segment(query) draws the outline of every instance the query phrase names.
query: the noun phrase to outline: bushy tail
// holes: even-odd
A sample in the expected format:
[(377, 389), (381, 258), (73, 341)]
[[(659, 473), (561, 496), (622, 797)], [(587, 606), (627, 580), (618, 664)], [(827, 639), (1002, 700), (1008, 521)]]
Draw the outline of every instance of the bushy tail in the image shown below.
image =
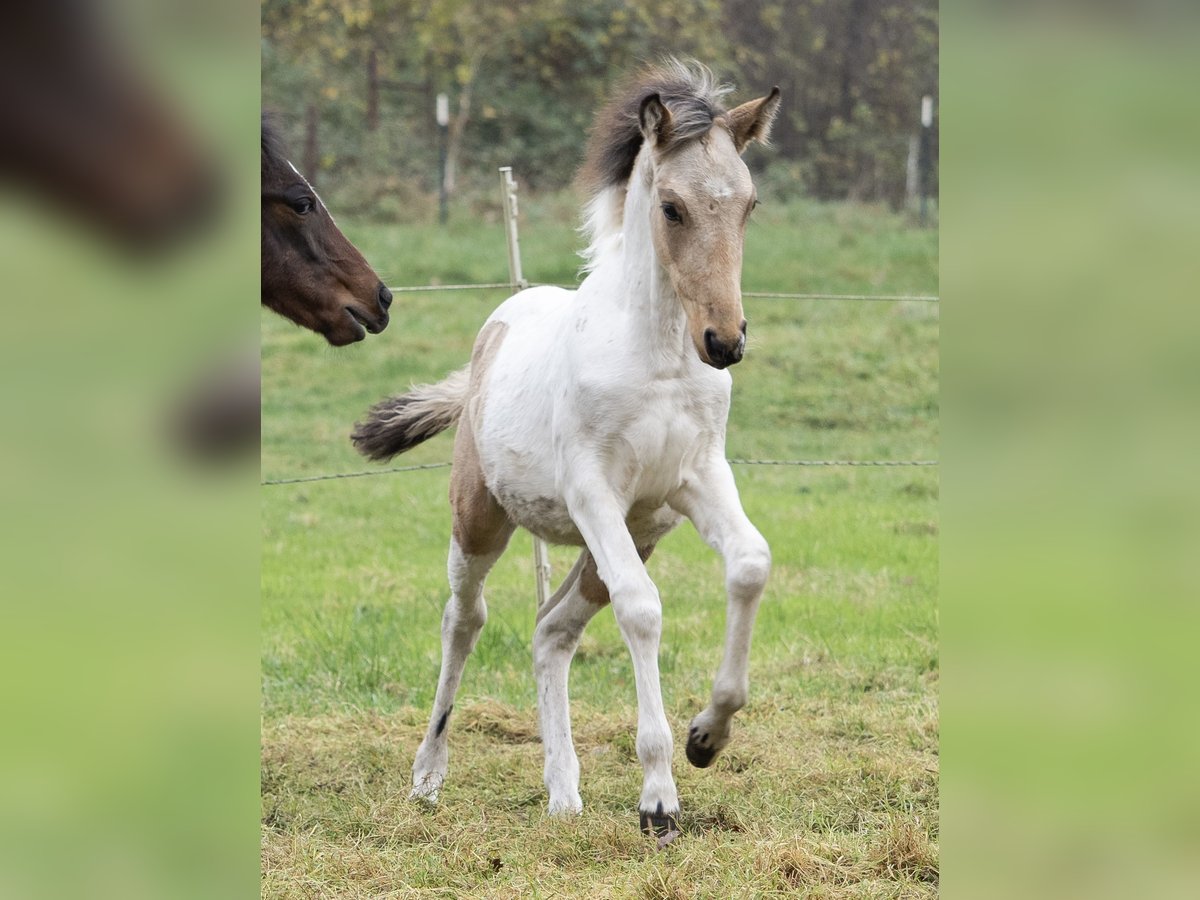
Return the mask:
[(386, 399), (371, 407), (364, 422), (357, 423), (351, 437), (356, 449), (369, 459), (384, 461), (425, 441), (452, 426), (458, 421), (464, 407), (469, 381), (469, 366), (452, 374), (442, 381), (431, 385), (418, 385), (404, 395)]

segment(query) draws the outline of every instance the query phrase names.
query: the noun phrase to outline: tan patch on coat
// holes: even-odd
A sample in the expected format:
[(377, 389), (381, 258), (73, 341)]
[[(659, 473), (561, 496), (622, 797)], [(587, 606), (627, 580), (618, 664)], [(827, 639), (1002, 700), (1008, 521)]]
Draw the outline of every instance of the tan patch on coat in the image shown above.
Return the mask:
[[(599, 576), (595, 560), (590, 551), (585, 550), (582, 570), (580, 574), (580, 592), (585, 599), (594, 604), (602, 606), (610, 602), (610, 597), (607, 587)], [(644, 547), (638, 548), (638, 554), (643, 564), (647, 561), (654, 549), (654, 544)]]
[(462, 551), (470, 556), (496, 553), (504, 548), (515, 526), (486, 486), (474, 437), (476, 413), (482, 401), (482, 389), (488, 369), (508, 329), (507, 323), (493, 322), (485, 327), (477, 337), (472, 355), (469, 387), (462, 416), (459, 422), (455, 439), (450, 487), (450, 500), (453, 513), (453, 535)]

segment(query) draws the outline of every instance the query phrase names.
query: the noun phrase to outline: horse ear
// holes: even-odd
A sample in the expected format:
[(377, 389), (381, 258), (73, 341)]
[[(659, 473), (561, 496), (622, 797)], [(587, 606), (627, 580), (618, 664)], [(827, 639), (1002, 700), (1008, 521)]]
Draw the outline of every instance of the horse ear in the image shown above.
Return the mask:
[(741, 154), (751, 141), (756, 140), (763, 144), (767, 143), (771, 127), (780, 103), (781, 93), (779, 87), (775, 86), (767, 96), (747, 102), (735, 108), (728, 113), (732, 134), (737, 152)]
[(669, 138), (671, 129), (671, 114), (662, 102), (659, 93), (647, 95), (641, 102), (638, 115), (640, 128), (644, 139), (652, 146), (663, 143)]

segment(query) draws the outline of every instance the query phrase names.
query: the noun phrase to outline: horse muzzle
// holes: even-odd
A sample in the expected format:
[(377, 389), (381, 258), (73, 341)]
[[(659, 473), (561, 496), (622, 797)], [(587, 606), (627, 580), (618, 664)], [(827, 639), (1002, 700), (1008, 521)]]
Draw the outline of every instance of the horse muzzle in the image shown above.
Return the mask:
[(347, 315), (370, 334), (379, 334), (387, 327), (390, 318), (386, 309), (369, 316), (357, 308), (352, 306), (348, 306), (344, 308)]
[(739, 335), (732, 341), (720, 339), (712, 328), (706, 328), (704, 332), (704, 362), (717, 369), (724, 369), (741, 361), (744, 356), (746, 340), (746, 324), (743, 320)]

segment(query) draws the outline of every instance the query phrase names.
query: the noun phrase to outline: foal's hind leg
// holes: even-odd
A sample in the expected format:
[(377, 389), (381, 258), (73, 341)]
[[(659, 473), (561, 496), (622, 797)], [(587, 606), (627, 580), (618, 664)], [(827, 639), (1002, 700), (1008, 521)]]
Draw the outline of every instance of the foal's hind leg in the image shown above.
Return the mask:
[(454, 466), (451, 485), (451, 502), (454, 512), (453, 531), (447, 568), (452, 592), (442, 619), (442, 665), (430, 724), (414, 760), (412, 796), (434, 802), (446, 776), (448, 759), (447, 725), (467, 657), (473, 649), (487, 616), (483, 587), (487, 574), (503, 552), (514, 529), (513, 524), (487, 489), (479, 469), (469, 422), (462, 422), (456, 437)]
[(589, 601), (581, 592), (581, 573), (589, 557), (585, 550), (560, 587), (540, 611), (533, 638), (533, 659), (538, 688), (538, 708), (545, 761), (543, 778), (549, 794), (549, 814), (578, 813), (583, 809), (579, 792), (579, 764), (572, 738), (567, 685), (569, 666), (585, 626), (601, 606)]
[(503, 546), (493, 552), (474, 555), (463, 553), (456, 538), (452, 539), (448, 563), (448, 571), (452, 592), (444, 611), (441, 627), (442, 645), (442, 662), (433, 710), (427, 732), (414, 759), (412, 796), (434, 802), (446, 776), (448, 760), (447, 726), (465, 663), (487, 618), (487, 611), (482, 589), (487, 573), (503, 552)]
[(672, 505), (691, 519), (703, 539), (723, 556), (726, 570), (727, 616), (724, 654), (714, 682), (710, 704), (691, 721), (686, 748), (687, 759), (696, 767), (705, 768), (729, 742), (732, 716), (746, 703), (748, 692), (748, 669), (751, 635), (757, 610), (770, 568), (770, 553), (766, 541), (749, 520), (742, 508), (729, 465), (722, 456), (711, 461), (701, 477), (690, 483), (671, 501)]
[[(539, 613), (533, 640), (534, 662), (538, 685), (538, 704), (545, 759), (544, 779), (549, 796), (549, 812), (553, 814), (581, 812), (582, 802), (579, 793), (579, 764), (572, 738), (568, 692), (568, 670), (583, 631), (589, 621), (609, 600), (608, 590), (597, 574), (595, 560), (585, 549), (560, 588)], [(643, 560), (649, 556), (651, 547), (639, 553)]]

